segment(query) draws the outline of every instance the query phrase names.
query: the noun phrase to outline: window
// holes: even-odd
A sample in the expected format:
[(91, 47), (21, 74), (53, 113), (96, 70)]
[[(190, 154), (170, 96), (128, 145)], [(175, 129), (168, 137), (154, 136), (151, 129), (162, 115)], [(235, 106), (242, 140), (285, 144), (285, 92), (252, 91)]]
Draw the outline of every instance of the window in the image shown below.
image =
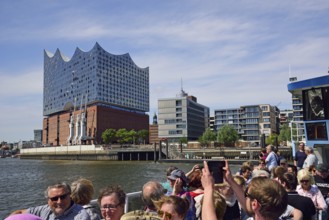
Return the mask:
[(306, 129), (307, 139), (310, 140), (328, 140), (327, 130), (326, 127), (326, 122), (319, 122), (317, 123), (306, 123)]

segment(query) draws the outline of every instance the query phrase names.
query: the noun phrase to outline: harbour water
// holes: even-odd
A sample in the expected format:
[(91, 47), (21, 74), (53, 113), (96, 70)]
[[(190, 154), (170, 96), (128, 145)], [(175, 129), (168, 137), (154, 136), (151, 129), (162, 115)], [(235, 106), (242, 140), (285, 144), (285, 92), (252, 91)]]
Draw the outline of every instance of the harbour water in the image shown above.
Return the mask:
[(99, 190), (103, 187), (116, 184), (121, 185), (126, 192), (140, 191), (144, 183), (150, 180), (157, 180), (161, 182), (166, 181), (165, 172), (166, 168), (171, 165), (175, 165), (186, 172), (190, 170), (194, 164), (188, 163), (186, 164), (182, 163), (176, 164), (147, 162), (111, 161), (57, 161), (35, 160), (23, 160), (15, 158), (2, 158), (0, 162), (0, 219), (3, 219), (14, 210), (35, 206), (42, 205), (47, 202), (44, 196), (44, 192), (48, 185), (63, 181), (70, 183), (81, 177), (87, 178), (93, 181), (95, 188), (95, 199), (97, 198)]

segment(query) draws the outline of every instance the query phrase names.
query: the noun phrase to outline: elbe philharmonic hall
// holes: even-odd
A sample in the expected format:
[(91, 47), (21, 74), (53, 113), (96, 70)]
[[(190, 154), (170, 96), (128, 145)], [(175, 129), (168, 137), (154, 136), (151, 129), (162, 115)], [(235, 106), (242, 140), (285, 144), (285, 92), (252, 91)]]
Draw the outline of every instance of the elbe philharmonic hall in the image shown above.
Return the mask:
[(90, 51), (86, 52), (77, 48), (71, 59), (63, 55), (58, 48), (54, 54), (44, 50), (44, 72), (43, 119), (43, 144), (49, 146), (89, 144), (97, 144), (101, 143), (101, 136), (103, 131), (109, 128), (117, 129), (122, 128), (137, 130), (148, 129), (149, 116), (145, 113), (149, 111), (149, 68), (140, 68), (133, 61), (129, 54), (115, 55), (106, 52), (97, 42)]

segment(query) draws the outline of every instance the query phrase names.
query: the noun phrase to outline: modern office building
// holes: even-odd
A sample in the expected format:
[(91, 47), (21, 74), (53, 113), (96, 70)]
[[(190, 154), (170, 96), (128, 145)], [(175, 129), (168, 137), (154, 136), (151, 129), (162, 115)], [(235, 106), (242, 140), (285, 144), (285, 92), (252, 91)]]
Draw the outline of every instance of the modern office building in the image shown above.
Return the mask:
[[(292, 132), (292, 138), (293, 142), (297, 142), (304, 141), (305, 143), (304, 119), (303, 121), (303, 105), (301, 97), (295, 96), (297, 95), (292, 94), (292, 100), (293, 114), (293, 118), (290, 124)], [(297, 81), (297, 77), (292, 77), (288, 80), (292, 83)]]
[(38, 129), (34, 130), (34, 141), (37, 142), (42, 143), (42, 134), (43, 130), (41, 129)]
[(158, 99), (158, 121), (159, 139), (166, 139), (170, 142), (179, 142), (179, 138), (187, 138), (188, 141), (196, 140), (200, 137), (209, 126), (209, 108), (201, 104), (197, 103), (197, 98), (193, 96), (187, 96), (189, 95), (182, 90), (181, 89), (181, 93), (174, 98)]
[(114, 55), (107, 52), (97, 43), (90, 51), (85, 52), (77, 48), (71, 59), (62, 54), (58, 48), (54, 55), (47, 51), (44, 52), (44, 82), (43, 113), (44, 117), (43, 124), (43, 144), (48, 145), (56, 145), (97, 144), (102, 142), (101, 137), (102, 132), (108, 128), (118, 129), (122, 128), (138, 130), (147, 129), (148, 131), (149, 116), (145, 113), (149, 111), (149, 68), (140, 68), (134, 63), (129, 54), (118, 55)]
[(293, 110), (280, 110), (280, 116), (279, 114), (280, 121), (280, 125), (285, 125), (283, 124), (289, 125), (289, 124), (293, 119)]
[(238, 108), (218, 109), (214, 111), (215, 118), (215, 122), (214, 126), (216, 131), (217, 131), (223, 126), (228, 124), (235, 128), (239, 135), (241, 139), (255, 145), (259, 145), (261, 136), (264, 133), (266, 137), (272, 134), (278, 134), (279, 130), (279, 119), (278, 121), (279, 110), (276, 106), (272, 106), (268, 104), (263, 104), (259, 105), (252, 105), (242, 106)]

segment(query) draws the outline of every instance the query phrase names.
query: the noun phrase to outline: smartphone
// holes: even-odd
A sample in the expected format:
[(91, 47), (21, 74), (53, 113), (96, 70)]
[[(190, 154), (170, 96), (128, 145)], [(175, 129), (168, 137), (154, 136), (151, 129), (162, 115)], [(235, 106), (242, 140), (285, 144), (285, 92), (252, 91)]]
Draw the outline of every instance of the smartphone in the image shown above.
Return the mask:
[(207, 161), (207, 162), (209, 170), (213, 176), (215, 183), (223, 183), (223, 167), (225, 167), (225, 161), (220, 161), (211, 160)]

